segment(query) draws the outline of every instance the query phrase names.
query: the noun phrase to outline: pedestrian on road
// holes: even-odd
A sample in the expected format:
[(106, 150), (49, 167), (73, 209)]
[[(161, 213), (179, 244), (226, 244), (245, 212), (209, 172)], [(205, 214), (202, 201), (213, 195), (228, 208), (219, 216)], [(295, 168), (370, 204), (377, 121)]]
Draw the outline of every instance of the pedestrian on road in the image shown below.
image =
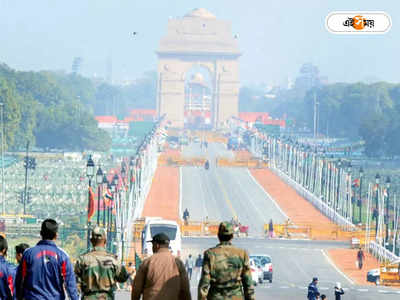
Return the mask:
[(180, 259), (173, 256), (169, 250), (169, 245), (170, 241), (168, 236), (164, 233), (160, 233), (155, 235), (152, 240), (153, 255), (143, 261), (138, 270), (133, 284), (131, 298), (133, 300), (140, 300), (142, 294), (143, 296), (142, 300), (162, 300), (166, 299), (171, 300), (191, 300), (190, 286), (187, 274), (183, 263)]
[(342, 290), (340, 282), (337, 282), (335, 286), (335, 300), (341, 300), (341, 297), (344, 293), (343, 288)]
[(233, 246), (231, 242), (234, 234), (233, 227), (230, 222), (223, 222), (219, 224), (218, 237), (220, 242), (216, 247), (208, 249), (204, 253), (202, 273), (198, 288), (198, 300), (218, 300), (222, 299), (227, 300), (229, 299), (234, 300), (244, 299), (245, 300), (255, 300), (254, 287), (250, 270), (250, 266), (248, 253), (244, 250)]
[(274, 228), (272, 219), (270, 219), (270, 221), (268, 225), (269, 237), (269, 238), (273, 238)]
[(78, 285), (78, 289), (82, 295), (82, 299), (89, 300), (100, 299), (109, 300), (114, 299), (114, 294), (117, 287), (117, 282), (122, 283), (127, 281), (129, 277), (129, 274), (125, 268), (119, 263), (117, 258), (114, 254), (107, 252), (105, 247), (107, 242), (105, 229), (97, 226), (91, 231), (91, 236), (90, 240), (92, 244), (93, 248), (79, 257), (75, 265), (75, 272)]
[(38, 242), (36, 246), (25, 250), (23, 254), (20, 271), (17, 275), (16, 289), (17, 295), (17, 299), (23, 299), (27, 300), (36, 299), (61, 300), (66, 299), (65, 290), (71, 300), (79, 300), (76, 284), (76, 280), (72, 265), (68, 256), (64, 251), (55, 244), (58, 234), (58, 225), (56, 221), (52, 219), (45, 219), (42, 224), (40, 233), (42, 240)]
[(188, 225), (188, 221), (190, 214), (189, 216), (189, 212), (187, 208), (186, 208), (183, 214), (183, 217), (185, 225)]
[(128, 273), (130, 274), (129, 278), (127, 282), (128, 288), (128, 290), (131, 290), (132, 284), (133, 286), (133, 281), (136, 274), (136, 269), (134, 264), (132, 263), (134, 262), (129, 262), (127, 268)]
[(189, 256), (186, 261), (185, 264), (186, 270), (187, 268), (187, 273), (190, 281), (192, 277), (192, 274), (193, 270), (195, 263), (195, 262), (191, 254), (189, 254)]
[(310, 284), (309, 283), (308, 290), (307, 299), (310, 300), (317, 300), (319, 298), (320, 294), (317, 287), (318, 282), (318, 278), (316, 277), (315, 276)]
[(0, 299), (5, 300), (10, 300), (14, 299), (14, 287), (15, 271), (15, 267), (8, 262), (7, 262), (5, 258), (7, 254), (8, 248), (8, 243), (5, 237), (0, 236)]
[(198, 282), (200, 279), (201, 272), (203, 261), (201, 254), (199, 254), (195, 262), (196, 278)]
[(320, 298), (322, 300), (328, 299), (327, 298), (325, 294), (324, 294), (322, 294)]
[(365, 256), (363, 251), (361, 247), (360, 247), (357, 253), (357, 256), (358, 268), (361, 270), (363, 266), (363, 261), (365, 260)]

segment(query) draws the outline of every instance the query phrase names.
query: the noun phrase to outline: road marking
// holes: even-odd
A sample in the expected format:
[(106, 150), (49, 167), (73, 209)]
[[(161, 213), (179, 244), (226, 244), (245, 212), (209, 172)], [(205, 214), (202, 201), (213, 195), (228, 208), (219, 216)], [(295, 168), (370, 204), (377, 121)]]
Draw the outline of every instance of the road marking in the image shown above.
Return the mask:
[(321, 287), (318, 289), (323, 290), (329, 290), (329, 288), (327, 287)]
[(247, 171), (249, 175), (256, 184), (266, 195), (273, 203), (284, 217), (286, 218), (284, 219), (289, 219), (288, 215), (283, 211), (277, 203), (269, 194), (261, 185), (254, 177), (249, 170), (248, 168)]
[(357, 291), (362, 292), (368, 292), (368, 289), (357, 289)]
[(288, 289), (290, 287), (286, 286), (281, 286), (278, 288), (284, 289)]
[(328, 262), (335, 268), (337, 272), (341, 274), (350, 284), (354, 285), (354, 282), (345, 274), (336, 266), (330, 258), (325, 252), (325, 251), (321, 249), (322, 250), (320, 250), (325, 257)]
[(236, 218), (237, 218), (237, 215), (230, 200), (227, 192), (225, 188), (217, 171), (215, 173), (217, 181), (218, 186), (219, 185), (224, 196), (225, 200), (229, 207), (231, 211), (233, 216)]

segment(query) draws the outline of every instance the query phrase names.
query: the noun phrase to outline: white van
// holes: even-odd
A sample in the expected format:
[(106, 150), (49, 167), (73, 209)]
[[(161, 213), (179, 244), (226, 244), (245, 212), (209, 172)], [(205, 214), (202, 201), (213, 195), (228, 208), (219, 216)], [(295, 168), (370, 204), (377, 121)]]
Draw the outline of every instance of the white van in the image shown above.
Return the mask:
[(147, 241), (152, 240), (153, 236), (160, 233), (165, 233), (170, 239), (170, 249), (175, 256), (180, 256), (181, 252), (181, 233), (180, 228), (176, 221), (161, 219), (163, 218), (146, 218), (146, 222), (144, 228), (142, 232), (142, 254), (149, 256), (153, 254), (152, 247), (152, 243)]

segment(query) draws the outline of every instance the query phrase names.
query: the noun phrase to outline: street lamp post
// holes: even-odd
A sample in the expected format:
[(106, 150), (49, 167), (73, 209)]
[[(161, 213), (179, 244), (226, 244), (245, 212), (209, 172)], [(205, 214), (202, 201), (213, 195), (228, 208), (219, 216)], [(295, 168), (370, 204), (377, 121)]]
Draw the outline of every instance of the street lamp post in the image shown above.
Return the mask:
[(5, 190), (4, 171), (4, 144), (5, 146), (4, 139), (5, 138), (4, 131), (4, 103), (2, 102), (0, 102), (1, 112), (1, 163), (2, 161), (1, 170), (1, 191), (2, 211), (3, 216), (5, 213)]
[[(106, 225), (106, 208), (104, 198), (103, 199), (103, 221), (102, 223), (104, 228)], [(108, 187), (108, 182), (107, 177), (105, 171), (103, 174), (102, 186), (103, 184), (103, 189), (107, 189)]]
[(87, 166), (86, 174), (88, 178), (89, 189), (88, 196), (88, 210), (87, 229), (87, 248), (89, 248), (90, 244), (90, 223), (89, 219), (90, 201), (90, 191), (92, 178), (94, 177), (94, 173), (95, 165), (91, 155), (90, 154), (87, 162)]
[(375, 233), (376, 231), (376, 236), (377, 238), (378, 230), (379, 216), (378, 207), (378, 203), (379, 189), (380, 175), (377, 173), (375, 177), (376, 187), (376, 193), (375, 206), (374, 215), (376, 224)]
[[(351, 181), (352, 167), (351, 162), (349, 162), (347, 168), (347, 174), (348, 178), (347, 185), (347, 206), (349, 202), (349, 196), (350, 198), (352, 215), (352, 222), (354, 225), (355, 221), (355, 198), (353, 194), (352, 182)], [(349, 193), (350, 191), (350, 195), (348, 195)]]
[(97, 210), (97, 224), (99, 227), (100, 223), (100, 204), (101, 186), (103, 182), (103, 172), (100, 166), (99, 167), (96, 174), (96, 181), (98, 188), (98, 193)]
[[(111, 248), (111, 228), (112, 224), (111, 217), (111, 212), (112, 202), (111, 202), (107, 210), (107, 239), (108, 249), (110, 252)], [(115, 192), (115, 186), (113, 181), (111, 181), (111, 183), (109, 186), (110, 189), (113, 196), (113, 200), (114, 202)]]
[(389, 202), (390, 197), (389, 193), (391, 182), (390, 178), (391, 177), (387, 176), (386, 180), (385, 184), (386, 182), (386, 210), (385, 223), (386, 227), (385, 242), (385, 246), (388, 241), (389, 237), (389, 232), (388, 234), (389, 228), (389, 223), (390, 225), (389, 216), (389, 210), (390, 200)]
[(114, 191), (113, 200), (113, 205), (110, 206), (110, 237), (111, 237), (110, 244), (110, 250), (114, 252), (112, 247), (113, 243), (111, 243), (112, 240), (114, 239), (116, 231), (116, 226), (115, 221), (113, 218), (113, 212), (112, 214), (113, 208), (117, 207), (116, 206), (116, 202), (118, 201), (118, 191), (119, 177), (116, 173), (113, 178)]
[(359, 189), (359, 204), (358, 202), (359, 210), (359, 223), (362, 223), (362, 180), (364, 173), (364, 171), (362, 167), (360, 167), (359, 174), (360, 178)]

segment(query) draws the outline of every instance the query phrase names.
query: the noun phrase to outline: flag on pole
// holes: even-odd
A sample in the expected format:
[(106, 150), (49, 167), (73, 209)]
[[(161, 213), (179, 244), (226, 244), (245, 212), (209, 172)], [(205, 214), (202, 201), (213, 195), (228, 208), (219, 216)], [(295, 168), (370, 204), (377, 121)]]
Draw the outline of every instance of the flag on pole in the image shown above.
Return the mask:
[(103, 200), (106, 207), (109, 207), (111, 202), (113, 199), (113, 197), (111, 192), (107, 187), (104, 194), (104, 196)]
[(357, 187), (357, 189), (360, 185), (360, 179), (359, 178), (355, 178), (352, 183), (352, 187)]
[(142, 262), (142, 261), (138, 254), (137, 253), (136, 251), (135, 254), (135, 267), (136, 271), (138, 270)]
[(95, 210), (94, 191), (93, 193), (92, 187), (89, 187), (89, 198), (88, 215), (88, 222), (90, 221), (94, 214)]

